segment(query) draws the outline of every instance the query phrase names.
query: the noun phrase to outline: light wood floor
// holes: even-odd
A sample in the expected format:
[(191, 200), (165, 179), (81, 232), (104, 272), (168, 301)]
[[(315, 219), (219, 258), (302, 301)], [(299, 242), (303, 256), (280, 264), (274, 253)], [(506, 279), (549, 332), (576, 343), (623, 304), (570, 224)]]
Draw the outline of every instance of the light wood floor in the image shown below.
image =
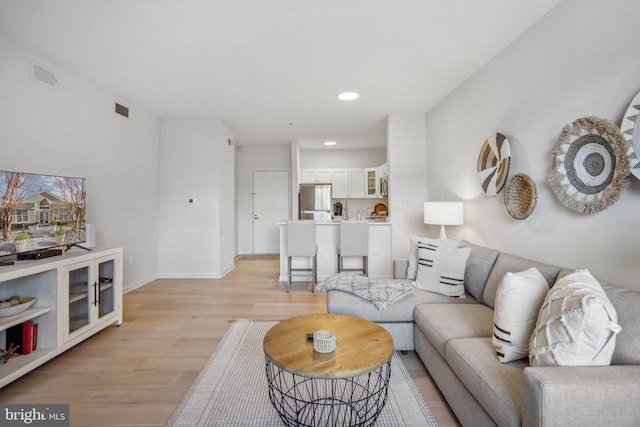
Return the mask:
[[(325, 295), (309, 292), (308, 283), (294, 284), (291, 294), (286, 292), (286, 284), (278, 282), (278, 260), (237, 260), (235, 270), (222, 279), (165, 279), (157, 280), (124, 296), (124, 325), (110, 327), (18, 380), (0, 390), (0, 403), (53, 404), (70, 404), (71, 426), (165, 426), (169, 419), (224, 334), (232, 319), (279, 320), (301, 314), (326, 312)], [(409, 352), (403, 359), (439, 425), (444, 426), (459, 426), (443, 398), (415, 353)]]

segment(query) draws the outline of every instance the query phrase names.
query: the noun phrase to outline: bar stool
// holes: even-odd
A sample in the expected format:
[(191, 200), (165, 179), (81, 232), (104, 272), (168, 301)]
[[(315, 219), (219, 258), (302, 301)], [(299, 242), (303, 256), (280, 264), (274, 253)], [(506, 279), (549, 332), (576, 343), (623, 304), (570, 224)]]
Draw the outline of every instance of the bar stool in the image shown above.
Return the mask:
[[(287, 292), (291, 291), (292, 275), (310, 275), (312, 279), (311, 287), (313, 292), (315, 292), (315, 284), (317, 281), (317, 257), (316, 234), (316, 226), (314, 221), (288, 221), (287, 226), (287, 245), (288, 267), (288, 287)], [(292, 257), (312, 257), (312, 268), (292, 268)]]
[[(363, 275), (368, 276), (368, 262), (369, 240), (369, 223), (365, 221), (342, 221), (340, 224), (340, 235), (338, 253), (338, 272), (349, 271), (362, 271)], [(363, 257), (362, 268), (357, 268), (345, 269), (343, 266), (343, 257)]]

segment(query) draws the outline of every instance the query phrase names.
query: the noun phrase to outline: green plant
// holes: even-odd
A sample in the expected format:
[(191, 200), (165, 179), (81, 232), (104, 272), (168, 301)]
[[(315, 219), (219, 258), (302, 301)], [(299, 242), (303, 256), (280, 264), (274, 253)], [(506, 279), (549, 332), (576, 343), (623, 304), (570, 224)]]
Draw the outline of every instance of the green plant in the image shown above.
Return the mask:
[(60, 228), (62, 229), (57, 230), (55, 233), (56, 236), (65, 236), (67, 233), (67, 231), (68, 230)]
[(30, 236), (28, 233), (24, 232), (19, 232), (21, 233), (17, 233), (14, 238), (14, 242), (27, 240), (31, 237)]

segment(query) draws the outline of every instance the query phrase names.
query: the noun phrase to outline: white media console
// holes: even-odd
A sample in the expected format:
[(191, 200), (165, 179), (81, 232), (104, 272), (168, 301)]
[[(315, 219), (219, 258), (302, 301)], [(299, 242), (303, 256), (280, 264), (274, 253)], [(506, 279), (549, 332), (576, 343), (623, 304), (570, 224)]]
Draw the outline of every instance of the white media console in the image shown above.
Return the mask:
[(0, 318), (0, 348), (7, 349), (7, 329), (28, 322), (38, 324), (36, 349), (31, 354), (12, 357), (5, 364), (0, 357), (0, 388), (29, 372), (70, 348), (112, 324), (120, 325), (122, 321), (122, 247), (112, 248), (97, 248), (91, 251), (78, 248), (73, 248), (59, 256), (33, 261), (18, 261), (13, 265), (0, 266), (0, 300), (4, 300), (14, 295), (38, 298), (34, 305), (22, 313)]

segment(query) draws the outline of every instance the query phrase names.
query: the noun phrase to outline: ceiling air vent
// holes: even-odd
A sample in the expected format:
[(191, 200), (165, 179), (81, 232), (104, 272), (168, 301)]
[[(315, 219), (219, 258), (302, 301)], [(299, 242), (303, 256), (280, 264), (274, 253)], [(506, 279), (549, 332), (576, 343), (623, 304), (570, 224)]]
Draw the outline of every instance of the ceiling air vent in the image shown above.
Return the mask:
[(128, 118), (129, 116), (129, 108), (126, 107), (118, 103), (115, 103), (115, 113)]
[(54, 72), (38, 64), (31, 63), (30, 72), (30, 80), (34, 81), (41, 84), (54, 89), (57, 82), (56, 76)]

